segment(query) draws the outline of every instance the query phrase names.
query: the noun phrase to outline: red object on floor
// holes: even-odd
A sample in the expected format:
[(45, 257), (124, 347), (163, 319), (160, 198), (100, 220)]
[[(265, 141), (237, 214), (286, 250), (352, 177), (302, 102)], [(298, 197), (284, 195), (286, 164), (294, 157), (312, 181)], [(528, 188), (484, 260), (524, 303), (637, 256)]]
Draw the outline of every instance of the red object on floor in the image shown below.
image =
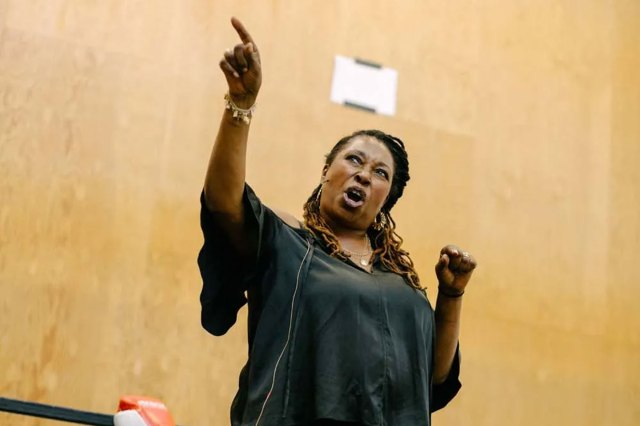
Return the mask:
[(120, 398), (118, 410), (120, 412), (133, 410), (138, 413), (147, 426), (175, 426), (175, 423), (165, 404), (161, 401), (154, 398), (143, 396), (125, 395)]

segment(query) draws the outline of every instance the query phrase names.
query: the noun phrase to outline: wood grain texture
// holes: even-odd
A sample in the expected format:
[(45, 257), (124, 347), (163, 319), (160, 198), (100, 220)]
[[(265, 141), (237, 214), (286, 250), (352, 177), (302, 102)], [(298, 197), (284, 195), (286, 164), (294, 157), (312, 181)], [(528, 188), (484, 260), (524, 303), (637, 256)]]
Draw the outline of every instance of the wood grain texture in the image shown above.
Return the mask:
[[(199, 327), (200, 280), (195, 261), (201, 240), (198, 224), (198, 197), (223, 104), (224, 80), (216, 64), (224, 49), (237, 42), (228, 17), (238, 15), (254, 35), (264, 60), (264, 83), (252, 128), (247, 177), (265, 203), (300, 216), (302, 203), (319, 180), (323, 156), (340, 136), (361, 128), (379, 128), (401, 137), (408, 145), (412, 179), (393, 215), (431, 296), (435, 297), (433, 267), (440, 247), (452, 241), (472, 250), (481, 263), (464, 303), (462, 392), (434, 421), (439, 425), (635, 425), (640, 423), (640, 326), (637, 254), (640, 250), (640, 43), (640, 3), (634, 0), (509, 2), (363, 1), (320, 2), (167, 0), (160, 1), (0, 0), (0, 396), (113, 413), (120, 394), (137, 393), (163, 398), (181, 425), (226, 425), (239, 371), (246, 359), (246, 310), (229, 334), (215, 339)], [(383, 118), (329, 103), (333, 57), (337, 54), (366, 58), (399, 70), (398, 115)], [(0, 413), (0, 425), (42, 425), (55, 423)]]

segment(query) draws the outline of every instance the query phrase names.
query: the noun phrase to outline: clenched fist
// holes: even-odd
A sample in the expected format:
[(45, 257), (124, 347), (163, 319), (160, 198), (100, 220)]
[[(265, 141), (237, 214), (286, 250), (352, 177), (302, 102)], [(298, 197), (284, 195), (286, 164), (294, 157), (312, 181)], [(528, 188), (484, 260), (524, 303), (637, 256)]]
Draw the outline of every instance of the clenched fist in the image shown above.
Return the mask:
[(457, 297), (463, 293), (477, 264), (475, 258), (467, 252), (454, 245), (448, 245), (443, 247), (440, 253), (440, 257), (435, 267), (435, 269), (439, 284), (439, 289), (445, 293), (445, 295)]

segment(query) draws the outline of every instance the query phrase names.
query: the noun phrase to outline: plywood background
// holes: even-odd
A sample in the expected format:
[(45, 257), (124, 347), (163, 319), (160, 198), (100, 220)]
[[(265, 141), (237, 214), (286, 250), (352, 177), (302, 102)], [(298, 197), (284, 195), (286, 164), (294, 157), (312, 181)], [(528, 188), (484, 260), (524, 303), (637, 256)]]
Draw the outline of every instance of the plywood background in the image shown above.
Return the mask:
[[(201, 241), (198, 226), (198, 198), (226, 87), (216, 64), (223, 50), (237, 41), (227, 19), (233, 14), (243, 19), (261, 48), (265, 79), (251, 136), (248, 178), (266, 203), (299, 215), (303, 202), (319, 178), (323, 155), (338, 138), (358, 128), (380, 128), (404, 138), (411, 156), (412, 180), (394, 214), (425, 283), (433, 285), (432, 266), (442, 245), (453, 241), (474, 251), (481, 265), (465, 299), (462, 337), (464, 386), (458, 398), (434, 417), (436, 425), (640, 425), (640, 271), (640, 4), (637, 0), (449, 1), (282, 1), (146, 0), (0, 0), (0, 396), (113, 413), (120, 394), (141, 393), (162, 398), (182, 425), (225, 425), (239, 370), (246, 358), (244, 319), (223, 338), (210, 337), (199, 327), (199, 278), (195, 260)], [(398, 115), (390, 119), (348, 109), (328, 102), (334, 54), (362, 57), (399, 70)], [(0, 413), (0, 424), (37, 425), (54, 423)]]

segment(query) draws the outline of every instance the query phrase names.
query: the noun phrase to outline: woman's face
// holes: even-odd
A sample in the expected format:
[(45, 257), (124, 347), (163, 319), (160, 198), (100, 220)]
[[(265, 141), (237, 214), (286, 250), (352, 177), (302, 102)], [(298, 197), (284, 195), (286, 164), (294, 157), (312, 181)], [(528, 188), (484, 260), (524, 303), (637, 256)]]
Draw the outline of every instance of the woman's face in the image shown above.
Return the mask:
[(370, 136), (363, 135), (352, 138), (337, 155), (332, 163), (323, 170), (324, 183), (320, 201), (320, 213), (336, 233), (339, 229), (351, 230), (366, 230), (374, 221), (376, 216), (386, 201), (390, 192), (394, 171), (393, 157), (387, 147), (380, 141)]

